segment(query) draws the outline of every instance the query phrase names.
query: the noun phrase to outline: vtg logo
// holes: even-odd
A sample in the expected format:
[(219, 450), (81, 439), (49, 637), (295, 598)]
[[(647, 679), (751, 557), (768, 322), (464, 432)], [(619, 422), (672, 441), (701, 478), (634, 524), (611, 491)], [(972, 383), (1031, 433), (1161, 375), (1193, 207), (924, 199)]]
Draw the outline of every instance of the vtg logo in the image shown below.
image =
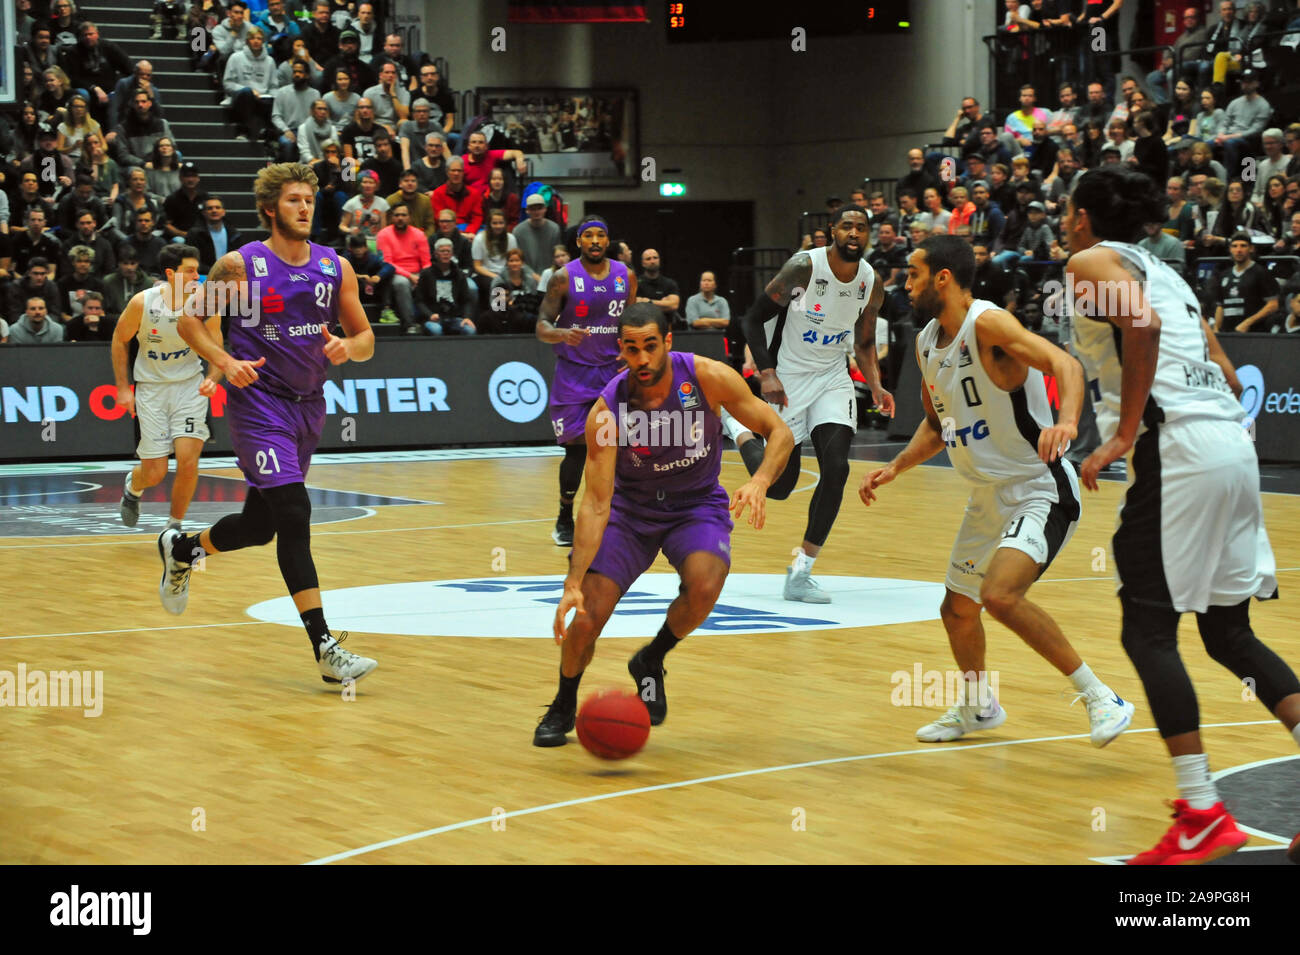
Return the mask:
[(977, 441), (988, 437), (990, 432), (985, 419), (979, 419), (974, 425), (959, 429), (948, 431), (948, 438), (947, 443), (949, 447), (956, 447), (959, 440), (963, 447), (968, 446), (968, 435), (971, 441)]
[(491, 375), (488, 387), (490, 401), (497, 413), (506, 420), (517, 423), (529, 422), (538, 417), (547, 406), (548, 390), (544, 377), (528, 363), (513, 361), (500, 365)]
[(847, 330), (834, 335), (826, 334), (819, 335), (818, 331), (814, 329), (810, 329), (803, 334), (802, 339), (811, 344), (818, 344), (819, 340), (821, 345), (838, 345), (843, 343), (849, 334)]

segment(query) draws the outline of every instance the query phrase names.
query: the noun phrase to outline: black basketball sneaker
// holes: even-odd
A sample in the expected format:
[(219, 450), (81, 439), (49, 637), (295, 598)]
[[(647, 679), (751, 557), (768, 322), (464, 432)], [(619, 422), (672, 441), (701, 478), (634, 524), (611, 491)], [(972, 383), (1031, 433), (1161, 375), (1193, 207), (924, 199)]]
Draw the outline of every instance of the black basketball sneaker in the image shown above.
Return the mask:
[(637, 693), (645, 703), (649, 712), (651, 725), (656, 727), (665, 721), (667, 708), (664, 678), (666, 673), (661, 660), (656, 662), (647, 661), (644, 656), (644, 647), (629, 660), (628, 669), (637, 686)]

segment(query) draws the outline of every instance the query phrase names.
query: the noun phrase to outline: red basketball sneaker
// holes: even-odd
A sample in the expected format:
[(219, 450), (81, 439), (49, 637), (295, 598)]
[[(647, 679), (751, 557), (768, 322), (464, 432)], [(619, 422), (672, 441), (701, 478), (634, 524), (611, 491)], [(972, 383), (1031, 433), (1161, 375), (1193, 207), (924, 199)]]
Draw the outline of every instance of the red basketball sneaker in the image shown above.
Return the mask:
[(1174, 823), (1157, 846), (1128, 860), (1128, 865), (1180, 865), (1199, 864), (1231, 854), (1248, 841), (1248, 836), (1237, 828), (1234, 820), (1221, 801), (1208, 810), (1194, 810), (1183, 798), (1166, 803), (1174, 809)]

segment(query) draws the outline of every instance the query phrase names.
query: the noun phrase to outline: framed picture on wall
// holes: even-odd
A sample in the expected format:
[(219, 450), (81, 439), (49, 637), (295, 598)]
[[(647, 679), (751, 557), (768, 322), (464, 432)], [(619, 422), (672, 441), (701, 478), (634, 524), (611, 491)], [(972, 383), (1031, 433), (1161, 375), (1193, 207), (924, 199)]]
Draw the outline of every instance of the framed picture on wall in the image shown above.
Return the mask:
[(8, 105), (17, 102), (20, 65), (16, 58), (16, 5), (13, 1), (0, 4), (0, 104)]
[(529, 159), (532, 177), (560, 186), (627, 186), (639, 183), (636, 91), (630, 90), (543, 88), (479, 88), (477, 92), (477, 111)]

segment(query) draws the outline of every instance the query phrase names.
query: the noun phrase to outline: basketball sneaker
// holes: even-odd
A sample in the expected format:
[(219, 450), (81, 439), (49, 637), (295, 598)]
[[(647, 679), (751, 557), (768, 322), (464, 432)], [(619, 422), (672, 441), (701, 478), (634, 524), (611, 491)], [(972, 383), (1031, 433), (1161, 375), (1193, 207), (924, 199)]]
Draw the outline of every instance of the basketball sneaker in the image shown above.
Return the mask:
[(575, 528), (573, 517), (561, 514), (557, 519), (552, 535), (553, 540), (558, 546), (567, 547), (572, 547)]
[(567, 733), (574, 729), (576, 722), (576, 710), (564, 708), (557, 695), (539, 722), (534, 734), (533, 745), (541, 747), (553, 747), (567, 744)]
[(1193, 810), (1185, 799), (1177, 799), (1166, 803), (1174, 809), (1173, 817), (1175, 821), (1157, 846), (1128, 860), (1128, 865), (1178, 865), (1201, 864), (1233, 853), (1248, 841), (1248, 836), (1239, 829), (1221, 801), (1208, 810)]
[(336, 684), (348, 681), (356, 681), (367, 675), (377, 667), (377, 661), (343, 650), (339, 643), (347, 637), (347, 632), (343, 632), (336, 638), (331, 636), (316, 649), (317, 660), (323, 682)]
[(1134, 712), (1134, 705), (1121, 699), (1110, 689), (1103, 685), (1078, 693), (1071, 705), (1082, 699), (1086, 700), (1086, 706), (1091, 728), (1091, 741), (1094, 746), (1100, 748), (1105, 746), (1123, 732), (1131, 723)]
[(180, 531), (173, 528), (167, 528), (158, 537), (158, 551), (164, 567), (159, 587), (160, 598), (163, 606), (170, 614), (179, 615), (183, 613), (187, 606), (189, 581), (192, 565), (176, 560), (172, 552), (176, 539), (182, 536)]
[(136, 527), (140, 511), (140, 496), (131, 493), (131, 472), (127, 472), (122, 498), (120, 504), (120, 516), (123, 524), (128, 527)]
[[(666, 672), (661, 660), (657, 662), (647, 661), (644, 656), (644, 647), (629, 660), (628, 669), (636, 684), (638, 694), (646, 705), (649, 712), (651, 726), (661, 725), (666, 718), (667, 705), (664, 678)], [(647, 680), (653, 681), (647, 686)]]
[(953, 706), (943, 715), (934, 721), (920, 728), (916, 733), (918, 740), (929, 742), (947, 742), (975, 732), (993, 729), (1003, 724), (1007, 717), (1006, 712), (995, 699), (988, 707), (957, 705)]
[(809, 570), (799, 570), (792, 566), (787, 568), (787, 576), (784, 587), (783, 596), (786, 601), (799, 601), (818, 604), (828, 604), (832, 602), (830, 595), (823, 590), (811, 577)]

